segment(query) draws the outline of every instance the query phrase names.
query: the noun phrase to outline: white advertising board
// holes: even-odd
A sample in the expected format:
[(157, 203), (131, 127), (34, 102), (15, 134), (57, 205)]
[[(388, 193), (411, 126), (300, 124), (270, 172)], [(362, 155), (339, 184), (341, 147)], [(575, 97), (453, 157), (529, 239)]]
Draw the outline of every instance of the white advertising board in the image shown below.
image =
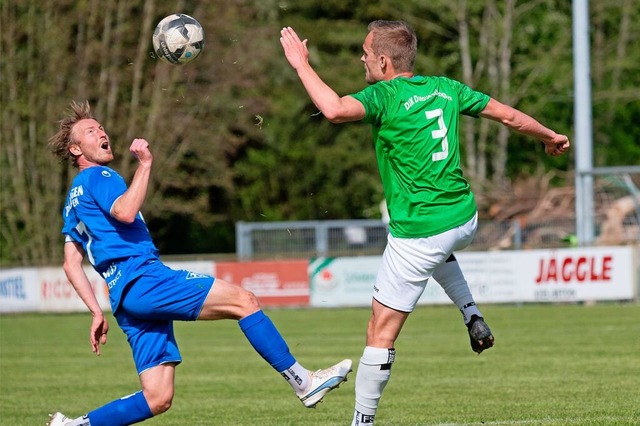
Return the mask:
[[(46, 268), (17, 268), (0, 270), (0, 313), (37, 311), (42, 312), (65, 312), (86, 311), (87, 309), (67, 279), (62, 267), (48, 267)], [(105, 310), (110, 310), (106, 285), (104, 281), (90, 266), (84, 268), (101, 307)]]
[[(86, 312), (87, 308), (79, 297), (66, 277), (62, 267), (22, 268), (0, 269), (0, 313), (23, 312)], [(99, 303), (103, 311), (110, 311), (110, 306), (108, 292), (105, 281), (90, 265), (85, 265), (84, 269)], [(182, 269), (212, 275), (215, 268), (212, 261), (185, 261), (183, 262), (170, 262), (166, 264), (174, 269)]]
[(36, 268), (14, 268), (0, 270), (0, 313), (37, 311), (39, 307), (39, 295), (37, 291), (38, 274)]
[(370, 304), (377, 271), (380, 261), (380, 256), (367, 256), (361, 257), (319, 258), (314, 259), (309, 262), (310, 294), (310, 305), (316, 307), (361, 306)]
[[(639, 247), (622, 246), (543, 250), (485, 252), (461, 252), (456, 255), (476, 301), (481, 303), (571, 302), (637, 299), (640, 260)], [(0, 269), (0, 313), (23, 312), (84, 312), (86, 308), (67, 279), (61, 266), (45, 268), (22, 268)], [(310, 290), (309, 305), (316, 307), (369, 306), (381, 256), (321, 258), (309, 260), (308, 271)], [(111, 310), (104, 280), (87, 264), (85, 270), (103, 311)], [(451, 302), (437, 282), (431, 278), (418, 304), (446, 304)], [(210, 261), (167, 262), (171, 268), (216, 275), (216, 263)], [(296, 300), (295, 304), (303, 306), (307, 303)]]
[(521, 290), (519, 295), (520, 300), (527, 302), (566, 301), (629, 300), (635, 298), (635, 273), (633, 263), (633, 251), (631, 247), (595, 247), (590, 248), (555, 250), (535, 250), (528, 252), (518, 252), (514, 263), (513, 274)]
[[(487, 252), (467, 252), (455, 253), (476, 302), (483, 303), (544, 302), (574, 302), (604, 300), (633, 300), (636, 296), (634, 248), (625, 246), (545, 250)], [(311, 291), (311, 306), (318, 307), (345, 306), (367, 306), (371, 303), (372, 291), (380, 260), (379, 256), (369, 257), (322, 258), (311, 260), (309, 268)], [(438, 282), (431, 278), (418, 304), (432, 304), (451, 303)]]

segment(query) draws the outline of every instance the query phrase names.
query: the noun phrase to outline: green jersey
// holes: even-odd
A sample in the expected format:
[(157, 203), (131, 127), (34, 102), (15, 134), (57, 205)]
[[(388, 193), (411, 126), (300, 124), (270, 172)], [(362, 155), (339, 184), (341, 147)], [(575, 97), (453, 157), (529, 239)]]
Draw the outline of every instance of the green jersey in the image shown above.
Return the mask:
[(372, 125), (377, 159), (390, 219), (390, 232), (396, 238), (420, 238), (439, 234), (465, 223), (473, 217), (477, 209), (474, 197), (460, 167), (459, 118), (460, 114), (477, 117), (490, 100), (488, 95), (475, 91), (463, 84), (445, 77), (414, 76), (378, 82), (351, 96), (361, 102), (364, 106), (366, 113), (363, 121)]

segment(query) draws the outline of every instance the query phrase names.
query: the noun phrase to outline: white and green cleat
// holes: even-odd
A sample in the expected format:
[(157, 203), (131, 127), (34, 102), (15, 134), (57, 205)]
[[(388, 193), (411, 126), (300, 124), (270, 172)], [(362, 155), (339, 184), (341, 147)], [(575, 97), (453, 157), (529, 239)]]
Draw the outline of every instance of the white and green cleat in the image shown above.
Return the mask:
[(330, 391), (339, 387), (339, 385), (347, 380), (347, 376), (352, 370), (352, 360), (346, 359), (333, 366), (323, 370), (319, 370), (315, 372), (311, 372), (311, 383), (307, 391), (303, 393), (296, 393), (303, 404), (308, 408), (315, 408), (316, 404), (322, 401), (323, 397)]

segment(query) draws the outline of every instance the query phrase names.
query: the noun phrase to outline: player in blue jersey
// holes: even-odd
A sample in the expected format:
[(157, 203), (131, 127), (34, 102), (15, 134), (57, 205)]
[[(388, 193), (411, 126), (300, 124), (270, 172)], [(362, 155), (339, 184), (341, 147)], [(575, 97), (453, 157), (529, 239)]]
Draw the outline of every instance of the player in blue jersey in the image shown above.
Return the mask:
[(417, 49), (417, 38), (412, 28), (403, 21), (374, 21), (369, 25), (361, 59), (364, 65), (366, 82), (371, 85), (352, 95), (340, 96), (323, 81), (310, 65), (306, 39), (302, 42), (292, 27), (282, 28), (280, 39), (286, 58), (297, 74), (313, 102), (329, 121), (339, 123), (361, 120), (372, 125), (376, 156), (388, 208), (390, 234), (373, 289), (372, 312), (367, 331), (366, 344), (356, 375), (355, 406), (352, 425), (373, 425), (382, 391), (388, 382), (395, 357), (394, 345), (407, 318), (421, 296), (430, 277), (434, 277), (460, 310), (468, 330), (472, 349), (478, 353), (493, 346), (494, 338), (474, 300), (453, 252), (465, 248), (473, 240), (477, 227), (477, 210), (474, 196), (461, 170), (458, 132), (460, 115), (479, 116), (496, 121), (520, 133), (534, 137), (544, 143), (547, 155), (560, 155), (570, 147), (568, 138), (545, 127), (531, 117), (459, 82), (448, 78), (416, 75), (413, 70)]
[(129, 187), (117, 172), (107, 166), (113, 159), (110, 139), (102, 126), (92, 115), (88, 102), (72, 102), (70, 114), (60, 122), (59, 132), (49, 140), (52, 152), (79, 169), (69, 191), (63, 211), (64, 257), (64, 270), (70, 282), (93, 316), (90, 332), (90, 341), (93, 352), (100, 356), (100, 345), (106, 343), (109, 326), (82, 266), (85, 256), (107, 283), (113, 316), (128, 338), (142, 390), (95, 409), (73, 420), (58, 412), (52, 415), (48, 424), (52, 426), (110, 426), (135, 424), (170, 409), (174, 392), (175, 368), (182, 360), (173, 331), (173, 321), (235, 319), (253, 347), (289, 384), (305, 406), (312, 408), (330, 391), (345, 381), (352, 364), (348, 358), (325, 370), (309, 371), (296, 361), (284, 340), (272, 322), (262, 311), (254, 294), (238, 286), (210, 276), (182, 270), (172, 270), (159, 260), (158, 253), (140, 212), (147, 192), (153, 158), (146, 139), (134, 139), (129, 149), (137, 161), (137, 168)]

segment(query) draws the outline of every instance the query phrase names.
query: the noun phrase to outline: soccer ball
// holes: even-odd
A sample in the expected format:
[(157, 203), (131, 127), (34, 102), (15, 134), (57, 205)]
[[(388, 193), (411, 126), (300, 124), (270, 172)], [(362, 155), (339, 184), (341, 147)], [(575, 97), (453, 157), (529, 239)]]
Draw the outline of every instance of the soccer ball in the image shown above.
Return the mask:
[(155, 54), (162, 60), (175, 65), (182, 65), (193, 61), (201, 52), (204, 46), (204, 31), (200, 23), (192, 17), (185, 14), (173, 14), (166, 17), (159, 22), (154, 31), (152, 39)]

